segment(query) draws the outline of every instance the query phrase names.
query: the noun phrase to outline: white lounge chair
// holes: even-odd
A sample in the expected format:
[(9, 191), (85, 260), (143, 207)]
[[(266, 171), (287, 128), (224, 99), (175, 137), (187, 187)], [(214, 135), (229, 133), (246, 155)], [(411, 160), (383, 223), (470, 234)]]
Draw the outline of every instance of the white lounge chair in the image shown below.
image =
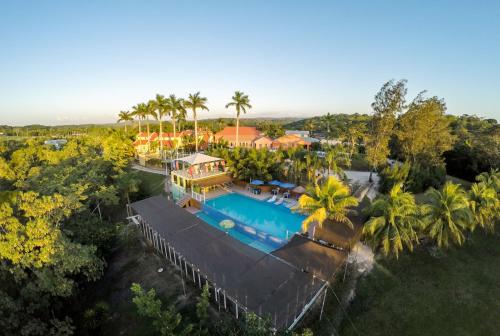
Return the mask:
[(273, 195), (269, 200), (266, 201), (270, 203), (276, 201), (277, 195)]
[(276, 202), (274, 203), (277, 205), (279, 205), (283, 203), (284, 199), (284, 197), (282, 197)]

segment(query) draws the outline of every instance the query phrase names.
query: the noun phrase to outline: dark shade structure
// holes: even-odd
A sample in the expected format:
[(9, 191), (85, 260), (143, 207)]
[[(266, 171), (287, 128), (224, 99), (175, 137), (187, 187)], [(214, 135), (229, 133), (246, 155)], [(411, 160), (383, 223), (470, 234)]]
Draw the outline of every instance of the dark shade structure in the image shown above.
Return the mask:
[(343, 264), (346, 260), (348, 254), (347, 251), (341, 251), (328, 247), (322, 245), (300, 235), (295, 235), (289, 243), (277, 250), (272, 252), (272, 254), (287, 261), (305, 271), (312, 274), (317, 277), (327, 280), (331, 279), (335, 273)]
[[(156, 196), (130, 204), (135, 215), (133, 222), (139, 225), (145, 235), (161, 253), (175, 264), (188, 279), (201, 286), (203, 281), (210, 283), (215, 300), (235, 313), (237, 317), (244, 311), (252, 311), (261, 317), (268, 316), (276, 328), (287, 328), (293, 326), (298, 321), (326, 287), (325, 279), (335, 272), (336, 261), (322, 268), (319, 259), (322, 255), (318, 248), (295, 238), (290, 247), (276, 254), (267, 254), (251, 247), (233, 238), (222, 231), (211, 226), (162, 196)], [(293, 258), (293, 254), (311, 253), (314, 257), (310, 260), (305, 256)], [(340, 256), (335, 256), (336, 260), (341, 260)]]

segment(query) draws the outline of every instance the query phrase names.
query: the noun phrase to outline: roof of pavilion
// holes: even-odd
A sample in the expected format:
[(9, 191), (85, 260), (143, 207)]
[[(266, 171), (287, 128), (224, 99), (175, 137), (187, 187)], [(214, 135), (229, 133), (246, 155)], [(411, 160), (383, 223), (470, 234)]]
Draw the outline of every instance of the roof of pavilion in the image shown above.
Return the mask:
[[(301, 237), (295, 237), (290, 244), (272, 254), (268, 254), (247, 245), (205, 222), (162, 196), (156, 196), (130, 204), (139, 215), (189, 262), (197, 267), (202, 275), (209, 281), (222, 287), (229, 296), (236, 299), (254, 312), (262, 316), (271, 316), (276, 327), (288, 327), (295, 318), (324, 284), (323, 279), (326, 280), (341, 267), (345, 254), (308, 241)], [(331, 258), (327, 263), (324, 258)]]
[(191, 155), (184, 157), (176, 159), (176, 161), (180, 161), (185, 162), (191, 165), (214, 162), (217, 161), (222, 161), (223, 159), (206, 155), (201, 153), (196, 153)]

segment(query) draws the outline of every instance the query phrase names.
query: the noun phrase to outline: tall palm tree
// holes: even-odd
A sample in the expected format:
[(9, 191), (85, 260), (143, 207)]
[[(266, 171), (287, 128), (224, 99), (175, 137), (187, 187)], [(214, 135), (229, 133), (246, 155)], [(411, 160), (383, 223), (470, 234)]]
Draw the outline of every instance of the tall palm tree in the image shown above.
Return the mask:
[(354, 228), (353, 224), (347, 216), (348, 211), (348, 207), (356, 206), (359, 202), (356, 198), (350, 195), (350, 191), (348, 187), (335, 177), (329, 176), (325, 183), (320, 186), (317, 180), (313, 185), (309, 185), (306, 189), (306, 193), (299, 198), (298, 203), (294, 210), (309, 215), (302, 223), (303, 231), (307, 231), (311, 223), (316, 222), (321, 228), (327, 219), (343, 223), (352, 228)]
[(235, 141), (236, 146), (239, 146), (239, 120), (240, 114), (241, 112), (246, 113), (247, 109), (253, 108), (251, 107), (248, 95), (245, 95), (243, 92), (239, 91), (235, 91), (235, 93), (232, 98), (232, 99), (233, 100), (224, 107), (229, 108), (231, 106), (235, 106), (236, 112), (236, 143)]
[(166, 101), (168, 111), (169, 109), (172, 124), (173, 128), (173, 133), (174, 141), (173, 141), (175, 149), (177, 149), (176, 134), (176, 123), (177, 115), (180, 113), (185, 113), (184, 101), (182, 98), (178, 98), (173, 94), (171, 94)]
[(464, 231), (472, 228), (473, 220), (468, 202), (467, 195), (459, 185), (448, 182), (443, 186), (441, 191), (431, 188), (426, 194), (429, 202), (423, 206), (424, 222), (425, 229), (428, 231), (431, 238), (435, 239), (439, 247), (448, 247), (451, 241), (461, 246), (465, 240)]
[(325, 163), (327, 164), (328, 174), (329, 176), (331, 171), (332, 172), (337, 175), (342, 179), (346, 178), (343, 169), (339, 166), (342, 164), (347, 164), (348, 163), (343, 153), (339, 147), (331, 147), (327, 152), (325, 158)]
[(304, 157), (305, 161), (305, 165), (307, 169), (306, 174), (307, 172), (307, 180), (308, 182), (312, 182), (315, 180), (317, 171), (320, 167), (320, 163), (318, 159), (317, 155), (312, 152), (308, 152)]
[(494, 232), (495, 224), (498, 220), (500, 215), (500, 202), (494, 189), (486, 184), (482, 182), (472, 184), (469, 194), (469, 205), (474, 218), (473, 227), (479, 226), (484, 229), (492, 233)]
[(206, 97), (202, 97), (200, 96), (200, 92), (196, 92), (195, 94), (189, 94), (188, 98), (184, 103), (185, 108), (188, 108), (192, 110), (193, 114), (195, 133), (195, 149), (197, 153), (198, 151), (198, 134), (197, 117), (196, 110), (198, 109), (207, 110), (208, 112), (208, 108), (206, 107), (207, 99)]
[(418, 217), (418, 207), (412, 194), (403, 191), (401, 183), (393, 186), (388, 195), (382, 195), (375, 200), (366, 211), (372, 216), (365, 224), (363, 228), (363, 235), (368, 238), (374, 248), (380, 247), (386, 256), (392, 253), (398, 258), (399, 254), (403, 249), (405, 245), (411, 252), (413, 249), (413, 244), (418, 242), (418, 236), (417, 231), (421, 223)]
[(125, 133), (127, 133), (127, 122), (133, 120), (133, 115), (131, 112), (127, 111), (120, 111), (118, 115), (119, 116), (119, 120), (118, 118), (117, 123), (124, 121), (125, 123)]
[(138, 119), (139, 125), (139, 133), (142, 133), (141, 122), (142, 119), (143, 121), (146, 117), (146, 104), (142, 103), (140, 103), (132, 107), (132, 115)]
[(180, 133), (182, 130), (182, 124), (186, 122), (186, 120), (187, 114), (185, 110), (182, 110), (178, 111), (176, 120), (177, 126), (177, 131)]
[(164, 116), (169, 115), (169, 111), (167, 103), (167, 101), (163, 95), (157, 94), (155, 98), (152, 102), (155, 111), (154, 115), (155, 119), (159, 121), (159, 129), (160, 151), (162, 158), (163, 156), (163, 139), (162, 120)]
[(147, 128), (148, 144), (148, 153), (150, 150), (150, 130), (149, 117), (155, 117), (156, 113), (155, 112), (155, 102), (152, 100), (145, 104), (145, 109), (144, 109), (146, 124)]

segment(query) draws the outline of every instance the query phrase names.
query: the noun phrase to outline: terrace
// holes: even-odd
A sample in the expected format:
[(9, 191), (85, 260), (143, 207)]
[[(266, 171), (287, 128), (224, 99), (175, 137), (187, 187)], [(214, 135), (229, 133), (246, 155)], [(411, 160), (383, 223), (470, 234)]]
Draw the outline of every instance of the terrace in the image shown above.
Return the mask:
[(322, 300), (328, 286), (328, 282), (337, 271), (341, 270), (347, 256), (347, 252), (324, 247), (299, 235), (294, 236), (288, 244), (270, 253), (265, 253), (235, 239), (223, 231), (215, 228), (162, 196), (157, 196), (131, 204), (129, 221), (138, 226), (157, 251), (172, 262), (179, 270), (185, 279), (200, 287), (208, 283), (213, 298), (221, 308), (231, 312), (238, 318), (243, 314), (251, 311), (262, 317), (269, 316), (276, 329), (293, 329), (295, 326), (317, 301)]
[(222, 185), (231, 181), (231, 180), (226, 171), (224, 159), (214, 157), (199, 153), (196, 153), (191, 155), (173, 160), (173, 169), (171, 173), (171, 182), (176, 185), (184, 189), (197, 185), (201, 188), (208, 189), (213, 186), (218, 185)]

